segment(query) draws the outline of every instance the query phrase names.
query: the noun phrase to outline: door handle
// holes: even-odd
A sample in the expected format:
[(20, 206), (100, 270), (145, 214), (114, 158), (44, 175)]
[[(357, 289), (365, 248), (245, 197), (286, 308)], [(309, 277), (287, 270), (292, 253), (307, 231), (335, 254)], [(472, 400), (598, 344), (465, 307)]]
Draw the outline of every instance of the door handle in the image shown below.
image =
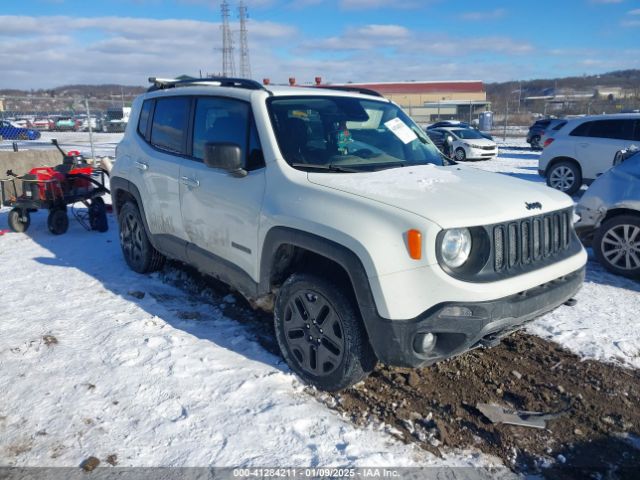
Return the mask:
[(180, 179), (181, 183), (187, 186), (194, 188), (196, 188), (200, 186), (200, 182), (196, 179), (194, 179), (184, 176), (183, 175)]
[(139, 161), (135, 161), (135, 164), (138, 169), (142, 171), (144, 171), (148, 170), (149, 166), (147, 163)]
[(584, 148), (588, 147), (589, 145), (589, 143), (580, 143), (579, 145)]

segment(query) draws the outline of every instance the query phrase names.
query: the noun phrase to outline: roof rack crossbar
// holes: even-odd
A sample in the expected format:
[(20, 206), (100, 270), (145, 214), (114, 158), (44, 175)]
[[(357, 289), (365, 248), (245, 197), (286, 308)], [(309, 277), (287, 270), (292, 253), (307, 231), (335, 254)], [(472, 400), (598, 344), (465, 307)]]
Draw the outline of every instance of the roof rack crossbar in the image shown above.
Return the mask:
[(158, 90), (183, 86), (191, 86), (206, 85), (212, 83), (218, 84), (218, 86), (240, 88), (252, 90), (267, 90), (263, 85), (256, 81), (249, 79), (242, 78), (222, 77), (191, 78), (181, 79), (171, 79), (165, 78), (149, 77), (149, 82), (153, 85), (147, 90), (150, 92)]
[(363, 94), (368, 95), (379, 97), (383, 97), (383, 95), (376, 91), (370, 89), (358, 87), (353, 86), (353, 87), (348, 86), (328, 85), (319, 85), (314, 88), (319, 88), (351, 92), (355, 92)]

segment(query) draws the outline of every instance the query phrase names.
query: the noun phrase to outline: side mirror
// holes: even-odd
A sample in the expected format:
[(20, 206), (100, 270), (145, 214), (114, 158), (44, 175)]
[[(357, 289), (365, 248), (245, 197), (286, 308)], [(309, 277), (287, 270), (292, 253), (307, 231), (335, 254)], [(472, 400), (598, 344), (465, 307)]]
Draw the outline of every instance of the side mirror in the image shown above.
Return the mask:
[(227, 143), (205, 143), (204, 164), (211, 168), (216, 168), (224, 170), (237, 177), (243, 177), (247, 175), (247, 171), (243, 167), (242, 149), (237, 144)]
[(636, 145), (631, 145), (630, 147), (617, 151), (614, 157), (613, 166), (616, 166), (621, 164), (626, 160), (640, 151)]

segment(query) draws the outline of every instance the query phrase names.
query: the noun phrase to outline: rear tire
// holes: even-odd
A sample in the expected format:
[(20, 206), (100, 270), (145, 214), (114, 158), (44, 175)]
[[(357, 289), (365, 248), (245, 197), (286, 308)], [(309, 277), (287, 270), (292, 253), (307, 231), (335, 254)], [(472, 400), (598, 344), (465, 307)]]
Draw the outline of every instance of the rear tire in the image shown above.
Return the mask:
[(350, 387), (364, 379), (375, 367), (377, 360), (370, 344), (359, 313), (353, 299), (345, 293), (346, 288), (341, 288), (319, 276), (311, 274), (296, 273), (290, 276), (282, 286), (278, 294), (274, 311), (275, 334), (283, 357), (289, 366), (304, 382), (326, 391), (337, 391)]
[(102, 233), (108, 231), (108, 226), (106, 205), (101, 197), (97, 197), (92, 200), (88, 210), (89, 218), (89, 222), (91, 229)]
[(531, 140), (530, 145), (533, 151), (534, 150), (542, 150), (542, 145), (540, 144), (541, 138), (540, 136), (536, 135), (531, 138)]
[(66, 209), (57, 208), (50, 211), (48, 217), (47, 223), (49, 231), (55, 235), (60, 235), (65, 233), (68, 229), (69, 225), (69, 221)]
[(563, 192), (569, 195), (573, 195), (579, 190), (582, 185), (582, 177), (580, 169), (576, 164), (570, 161), (560, 161), (552, 166), (547, 172), (547, 185), (555, 189)]
[(165, 257), (153, 247), (149, 239), (140, 213), (137, 206), (132, 201), (127, 201), (119, 211), (118, 219), (120, 232), (120, 244), (126, 262), (132, 270), (138, 273), (149, 273), (161, 269), (164, 264)]
[(13, 208), (8, 215), (8, 223), (11, 230), (17, 233), (23, 233), (27, 231), (30, 225), (30, 216), (29, 212), (25, 211), (23, 215), (20, 210), (21, 209)]
[(592, 247), (597, 260), (609, 271), (616, 274), (636, 279), (640, 278), (640, 216), (630, 215), (619, 215), (606, 221), (599, 227), (594, 236)]

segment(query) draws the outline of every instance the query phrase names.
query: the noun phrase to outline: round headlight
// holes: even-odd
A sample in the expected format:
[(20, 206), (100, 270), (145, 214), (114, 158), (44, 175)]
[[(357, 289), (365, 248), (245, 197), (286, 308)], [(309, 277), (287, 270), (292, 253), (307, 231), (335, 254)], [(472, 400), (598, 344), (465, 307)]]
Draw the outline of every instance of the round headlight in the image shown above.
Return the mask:
[(468, 260), (472, 243), (470, 231), (466, 228), (457, 228), (446, 231), (443, 237), (441, 247), (441, 255), (446, 265), (452, 268), (458, 268)]

